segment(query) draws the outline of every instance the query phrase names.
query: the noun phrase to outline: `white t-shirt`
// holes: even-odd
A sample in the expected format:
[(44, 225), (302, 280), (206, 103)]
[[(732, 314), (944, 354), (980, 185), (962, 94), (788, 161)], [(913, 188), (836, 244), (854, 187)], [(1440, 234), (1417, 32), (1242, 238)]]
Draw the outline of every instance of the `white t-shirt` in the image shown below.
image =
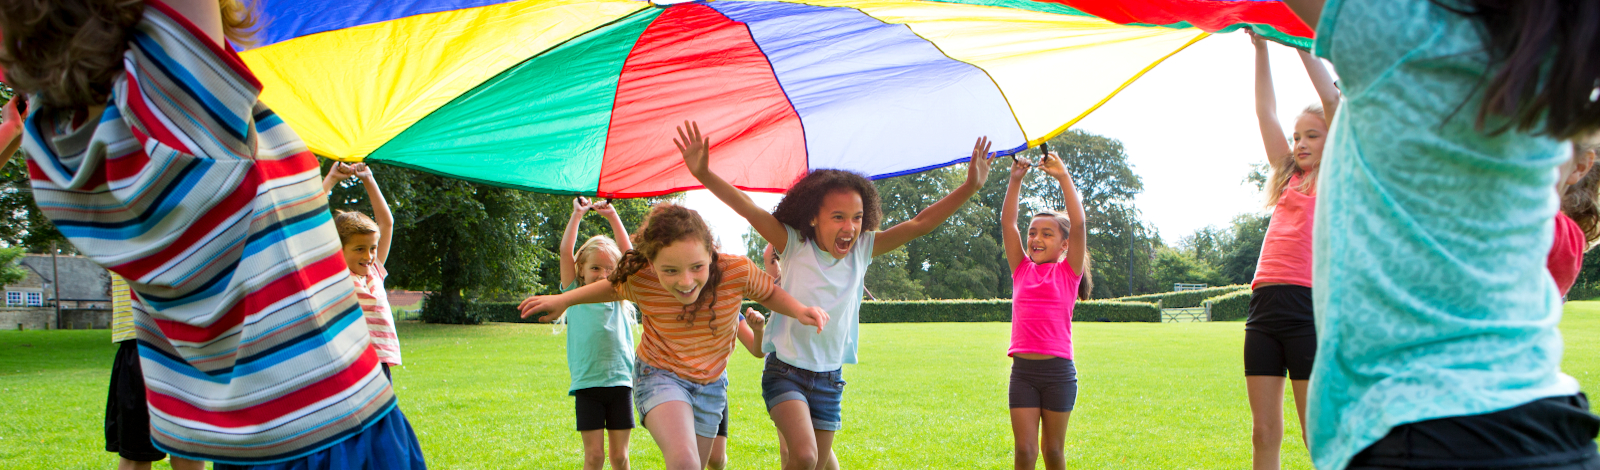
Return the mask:
[(837, 260), (813, 240), (801, 242), (799, 231), (785, 224), (788, 240), (780, 258), (781, 275), (779, 285), (803, 305), (821, 307), (831, 318), (820, 335), (813, 326), (804, 325), (789, 316), (773, 315), (765, 329), (762, 350), (774, 354), (785, 363), (814, 372), (826, 372), (840, 369), (842, 364), (856, 364), (860, 307), (864, 291), (864, 278), (871, 262), (876, 232), (867, 230), (860, 234), (846, 257)]

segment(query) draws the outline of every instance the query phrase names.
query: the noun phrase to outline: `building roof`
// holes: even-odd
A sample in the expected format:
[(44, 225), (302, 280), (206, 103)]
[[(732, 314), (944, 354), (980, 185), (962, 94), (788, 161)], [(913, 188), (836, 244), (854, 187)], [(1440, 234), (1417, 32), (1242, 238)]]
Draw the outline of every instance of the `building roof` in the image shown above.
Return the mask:
[[(56, 264), (60, 271), (60, 298), (64, 300), (110, 300), (110, 275), (103, 267), (82, 256), (59, 255), (56, 259)], [(27, 254), (20, 260), (20, 264), (33, 272), (46, 282), (52, 282), (55, 278), (50, 254)], [(47, 296), (54, 297), (54, 287), (44, 289)]]

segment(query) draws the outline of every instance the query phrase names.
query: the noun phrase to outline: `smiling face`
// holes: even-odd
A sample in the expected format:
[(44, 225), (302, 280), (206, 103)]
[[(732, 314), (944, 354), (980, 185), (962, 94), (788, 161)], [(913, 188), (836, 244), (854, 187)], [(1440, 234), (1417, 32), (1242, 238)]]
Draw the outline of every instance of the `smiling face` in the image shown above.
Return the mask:
[(1036, 264), (1059, 262), (1064, 254), (1066, 247), (1066, 235), (1062, 230), (1061, 225), (1053, 216), (1035, 216), (1030, 222), (1027, 234), (1027, 256)]
[(710, 274), (712, 259), (712, 254), (702, 241), (692, 238), (686, 238), (674, 242), (660, 249), (650, 261), (650, 267), (657, 276), (660, 283), (676, 300), (685, 305), (694, 304), (705, 285)]
[(1296, 121), (1292, 151), (1295, 162), (1300, 170), (1309, 172), (1319, 167), (1328, 126), (1322, 117), (1308, 112), (1309, 113), (1302, 113)]
[(836, 190), (826, 194), (816, 216), (811, 223), (814, 228), (817, 244), (826, 249), (836, 260), (847, 256), (861, 231), (864, 214), (864, 205), (861, 195), (857, 192), (849, 190)]
[(371, 271), (371, 267), (376, 261), (376, 252), (378, 248), (379, 235), (375, 233), (347, 235), (341, 251), (348, 268), (352, 274), (359, 276), (367, 276)]
[(583, 285), (607, 279), (616, 268), (618, 263), (617, 257), (610, 251), (597, 249), (592, 251), (582, 262), (580, 266), (580, 274)]

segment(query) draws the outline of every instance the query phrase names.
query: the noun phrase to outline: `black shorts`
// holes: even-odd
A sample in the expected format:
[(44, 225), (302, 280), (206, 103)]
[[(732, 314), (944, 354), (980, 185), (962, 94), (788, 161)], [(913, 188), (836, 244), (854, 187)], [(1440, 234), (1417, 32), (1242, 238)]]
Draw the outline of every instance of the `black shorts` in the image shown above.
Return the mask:
[(1075, 366), (1072, 360), (1058, 357), (1044, 360), (1032, 360), (1014, 357), (1009, 389), (1009, 408), (1039, 408), (1055, 412), (1069, 412), (1073, 410), (1078, 389)]
[(1579, 395), (1543, 398), (1517, 407), (1488, 414), (1452, 417), (1418, 422), (1395, 427), (1386, 436), (1357, 454), (1347, 469), (1376, 470), (1422, 468), (1499, 469), (1600, 469), (1600, 457), (1594, 440), (1600, 428), (1600, 418), (1589, 412), (1587, 397)]
[(1286, 375), (1292, 380), (1309, 380), (1316, 350), (1316, 334), (1313, 314), (1312, 291), (1309, 287), (1290, 285), (1275, 285), (1255, 289), (1251, 296), (1248, 318), (1245, 327), (1244, 356), (1245, 376), (1273, 376), (1282, 377)]
[(717, 436), (727, 438), (729, 434), (728, 433), (730, 418), (730, 407), (725, 407), (719, 427), (717, 432)]
[(168, 455), (154, 447), (150, 434), (149, 411), (136, 340), (120, 341), (113, 363), (105, 417), (106, 452), (115, 452), (122, 458), (133, 461), (150, 462), (163, 460)]
[(574, 391), (577, 431), (586, 431), (603, 429), (614, 430), (634, 429), (633, 416), (632, 388), (625, 386), (614, 387), (599, 387), (582, 389)]

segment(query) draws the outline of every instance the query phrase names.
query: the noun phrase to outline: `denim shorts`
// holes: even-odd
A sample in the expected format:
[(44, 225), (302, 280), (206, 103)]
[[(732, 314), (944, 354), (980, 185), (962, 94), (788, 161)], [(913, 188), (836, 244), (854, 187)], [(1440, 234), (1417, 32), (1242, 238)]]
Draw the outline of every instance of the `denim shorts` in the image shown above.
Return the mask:
[(633, 392), (641, 424), (650, 410), (662, 404), (673, 401), (685, 402), (691, 406), (694, 418), (694, 428), (697, 436), (711, 438), (716, 436), (723, 412), (727, 405), (727, 381), (726, 374), (709, 384), (701, 384), (684, 379), (673, 372), (653, 367), (641, 361), (637, 363)]
[(837, 431), (842, 428), (842, 393), (846, 382), (842, 380), (842, 369), (826, 372), (815, 372), (795, 367), (777, 359), (776, 354), (768, 354), (762, 378), (762, 394), (769, 412), (780, 403), (791, 400), (800, 400), (807, 403), (814, 430)]

